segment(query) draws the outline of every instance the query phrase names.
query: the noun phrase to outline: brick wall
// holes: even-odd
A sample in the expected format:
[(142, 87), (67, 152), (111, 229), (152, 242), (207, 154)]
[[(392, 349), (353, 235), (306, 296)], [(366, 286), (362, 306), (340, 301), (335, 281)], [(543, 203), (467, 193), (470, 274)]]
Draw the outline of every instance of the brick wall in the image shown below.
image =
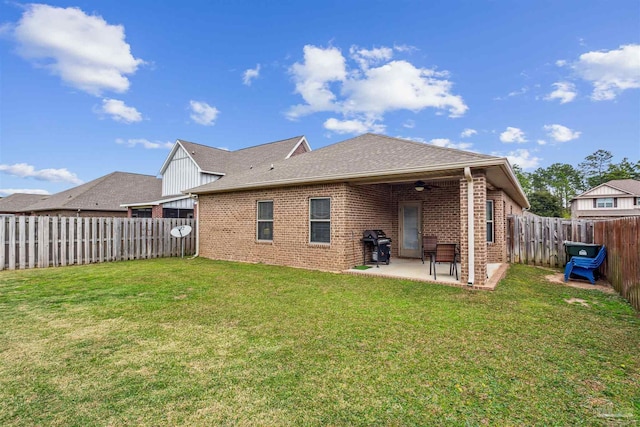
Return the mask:
[[(363, 264), (363, 248), (361, 240), (364, 230), (373, 229), (382, 229), (386, 235), (392, 239), (392, 251), (397, 246), (396, 233), (393, 228), (393, 221), (396, 216), (392, 203), (392, 186), (385, 184), (378, 185), (354, 186), (347, 186), (347, 196), (345, 208), (346, 222), (347, 226), (343, 238), (346, 243), (345, 250), (345, 257), (348, 267)], [(371, 260), (371, 251), (369, 247), (365, 247), (365, 260)]]
[(507, 250), (506, 246), (507, 224), (507, 217), (512, 214), (517, 215), (522, 215), (522, 208), (516, 203), (505, 193), (501, 190), (487, 190), (487, 200), (494, 200), (494, 243), (487, 243), (487, 262), (492, 263), (502, 263), (507, 262)]
[[(460, 207), (459, 185), (456, 180), (449, 182), (439, 182), (436, 187), (420, 192), (416, 191), (413, 184), (394, 185), (392, 188), (393, 200), (392, 210), (393, 214), (392, 223), (393, 238), (398, 239), (399, 221), (399, 208), (401, 202), (414, 201), (421, 201), (422, 213), (422, 235), (435, 235), (440, 243), (460, 243), (460, 222), (458, 218)], [(398, 257), (399, 240), (395, 240), (398, 244), (392, 246), (392, 254)]]
[[(362, 262), (362, 231), (367, 228), (388, 228), (390, 211), (385, 208), (380, 216), (380, 203), (388, 198), (389, 190), (387, 186), (350, 186), (346, 184), (330, 185), (303, 186), (278, 189), (240, 192), (200, 196), (200, 254), (206, 258), (251, 262), (257, 262), (334, 271), (344, 270)], [(309, 243), (309, 200), (313, 197), (331, 197), (331, 244)], [(260, 200), (273, 200), (274, 217), (272, 242), (258, 242), (256, 238), (256, 203)]]
[(152, 206), (152, 218), (163, 218), (163, 207), (160, 203), (159, 205)]
[[(474, 245), (475, 273), (474, 285), (483, 285), (486, 281), (487, 246), (486, 239), (486, 201), (487, 197), (486, 180), (484, 172), (473, 172), (473, 179), (474, 203)], [(469, 278), (468, 260), (469, 254), (468, 240), (467, 189), (467, 182), (464, 178), (459, 181), (460, 195), (460, 227), (461, 231), (460, 240), (461, 262), (461, 283), (467, 283)]]

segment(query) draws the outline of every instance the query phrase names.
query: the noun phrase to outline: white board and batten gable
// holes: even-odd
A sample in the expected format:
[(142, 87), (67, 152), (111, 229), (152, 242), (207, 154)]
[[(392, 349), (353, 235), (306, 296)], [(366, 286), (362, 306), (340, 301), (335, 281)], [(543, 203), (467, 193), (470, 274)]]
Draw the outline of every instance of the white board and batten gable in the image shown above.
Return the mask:
[(215, 181), (225, 174), (205, 171), (204, 172), (180, 141), (179, 139), (175, 144), (160, 171), (162, 178), (162, 196), (181, 195), (182, 191)]

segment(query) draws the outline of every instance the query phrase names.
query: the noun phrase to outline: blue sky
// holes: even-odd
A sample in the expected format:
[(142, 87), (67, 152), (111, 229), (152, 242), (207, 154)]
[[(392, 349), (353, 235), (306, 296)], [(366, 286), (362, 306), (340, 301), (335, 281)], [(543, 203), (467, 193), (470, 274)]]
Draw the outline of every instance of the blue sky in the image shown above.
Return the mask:
[(117, 170), (156, 175), (176, 138), (232, 150), (304, 134), (314, 149), (369, 131), (440, 145), (503, 156), (529, 170), (559, 162), (577, 164), (599, 148), (611, 150), (615, 161), (640, 159), (640, 3), (633, 1), (303, 1), (193, 1), (177, 2), (96, 0), (88, 1), (36, 3), (4, 2), (0, 4), (0, 196), (19, 191), (54, 193)]

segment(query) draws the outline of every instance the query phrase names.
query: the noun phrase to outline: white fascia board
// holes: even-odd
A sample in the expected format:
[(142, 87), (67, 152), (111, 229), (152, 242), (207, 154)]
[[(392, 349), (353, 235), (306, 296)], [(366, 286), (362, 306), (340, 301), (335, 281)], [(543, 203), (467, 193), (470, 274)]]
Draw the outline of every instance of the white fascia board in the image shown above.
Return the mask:
[(121, 204), (120, 207), (136, 207), (151, 206), (155, 206), (163, 204), (169, 202), (185, 199), (189, 197), (188, 195), (177, 195), (179, 196), (148, 202), (133, 203), (125, 204)]
[(302, 136), (299, 141), (298, 141), (294, 147), (285, 158), (286, 159), (290, 158), (293, 154), (298, 148), (301, 144), (304, 144), (307, 150), (308, 151), (312, 151), (311, 148), (306, 140), (306, 136)]

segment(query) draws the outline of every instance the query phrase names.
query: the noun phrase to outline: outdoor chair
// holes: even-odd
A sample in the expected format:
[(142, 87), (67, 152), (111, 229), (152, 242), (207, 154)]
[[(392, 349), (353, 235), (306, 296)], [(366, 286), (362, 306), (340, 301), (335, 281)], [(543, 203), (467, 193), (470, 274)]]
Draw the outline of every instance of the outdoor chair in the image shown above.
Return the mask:
[(578, 256), (573, 256), (566, 266), (564, 276), (564, 281), (567, 282), (571, 274), (587, 278), (591, 284), (595, 284), (595, 278), (594, 273), (602, 263), (605, 260), (606, 252), (604, 244), (600, 249), (598, 253), (594, 258)]
[(433, 256), (435, 256), (437, 244), (437, 236), (422, 236), (422, 262), (424, 265), (425, 257), (428, 257), (430, 264), (430, 270), (429, 275), (431, 272), (433, 261)]
[[(434, 260), (436, 264), (440, 262), (449, 263), (450, 267), (449, 273), (451, 276), (455, 272), (456, 281), (458, 279), (457, 260), (456, 245), (455, 243), (453, 244), (437, 244)], [(437, 280), (436, 265), (434, 265), (434, 280)]]

